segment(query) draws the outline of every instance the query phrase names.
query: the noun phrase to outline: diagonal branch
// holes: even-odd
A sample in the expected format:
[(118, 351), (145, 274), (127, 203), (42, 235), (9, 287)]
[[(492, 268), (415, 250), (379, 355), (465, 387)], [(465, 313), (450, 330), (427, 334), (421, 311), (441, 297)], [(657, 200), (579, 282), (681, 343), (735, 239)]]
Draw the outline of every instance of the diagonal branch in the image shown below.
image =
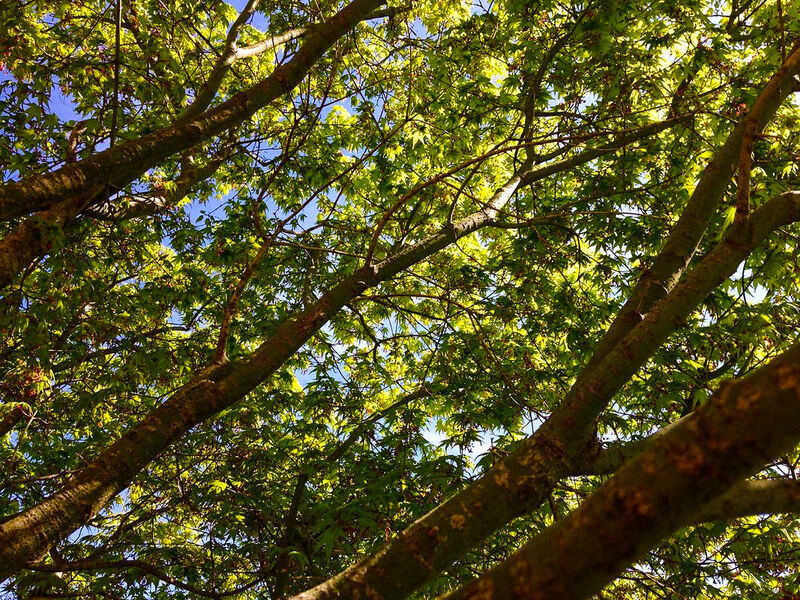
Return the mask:
[(255, 12), (261, 0), (249, 0), (230, 27), (226, 37), (225, 45), (205, 82), (202, 86), (193, 102), (178, 115), (178, 121), (194, 117), (205, 111), (210, 105), (217, 93), (225, 75), (236, 58), (237, 48), (236, 44), (241, 30)]
[[(747, 217), (750, 211), (750, 178), (752, 167), (752, 155), (754, 143), (758, 134), (763, 128), (761, 122), (765, 112), (769, 113), (769, 97), (762, 94), (756, 101), (748, 113), (742, 125), (743, 132), (738, 159), (738, 170), (736, 179), (737, 185), (737, 196), (735, 218), (736, 222), (743, 222)], [(793, 48), (790, 59), (797, 56), (800, 51), (800, 41)], [(780, 85), (780, 81), (770, 81), (774, 94)], [(783, 69), (788, 69), (788, 62), (785, 57)]]
[(199, 169), (185, 162), (178, 177), (174, 182), (174, 186), (170, 189), (160, 189), (146, 195), (133, 196), (122, 201), (115, 200), (113, 204), (107, 203), (86, 209), (83, 214), (91, 218), (104, 221), (118, 221), (160, 214), (172, 209), (185, 197), (190, 193), (193, 187), (211, 177), (224, 162), (226, 158), (218, 157)]
[(800, 481), (789, 479), (762, 479), (741, 482), (731, 487), (727, 492), (708, 503), (692, 518), (692, 523), (727, 520), (765, 514), (800, 513)]
[[(698, 520), (698, 508), (724, 493), (736, 482), (759, 470), (763, 464), (788, 450), (800, 440), (800, 344), (742, 380), (728, 380), (708, 402), (621, 470), (566, 519), (551, 527), (524, 546), (513, 556), (467, 586), (445, 596), (446, 600), (515, 598), (522, 597), (582, 599), (596, 593), (637, 558), (673, 531)], [(724, 509), (726, 500), (720, 498), (718, 507)], [(718, 509), (711, 504), (708, 517)]]
[[(745, 140), (745, 132), (749, 119), (735, 128), (704, 170), (680, 217), (659, 254), (642, 274), (609, 328), (594, 349), (583, 373), (590, 372), (625, 336), (660, 299), (674, 286), (686, 269), (730, 183), (730, 175), (735, 167)], [(800, 70), (800, 48), (796, 48), (761, 91), (750, 112), (759, 114), (757, 132), (764, 128), (772, 118), (780, 105), (795, 90), (794, 78)]]
[(559, 409), (516, 451), (499, 462), (471, 485), (420, 519), (374, 554), (316, 587), (296, 596), (296, 600), (345, 599), (370, 590), (375, 598), (396, 599), (404, 597), (501, 526), (541, 503), (559, 480), (576, 472), (591, 443), (593, 422), (612, 397), (674, 330), (715, 287), (734, 272), (743, 259), (775, 229), (800, 218), (800, 192), (788, 192), (771, 200), (757, 210), (745, 224), (734, 224), (716, 247), (625, 338), (570, 390)]
[[(703, 507), (694, 519), (693, 523), (725, 520), (761, 514), (800, 513), (800, 481), (792, 479), (758, 479), (738, 483), (727, 492)], [(597, 447), (597, 452), (588, 454), (573, 475), (611, 475), (643, 453), (651, 448), (674, 429), (685, 425), (692, 415), (688, 415), (673, 422), (644, 439), (623, 443), (613, 443), (604, 448)]]
[[(431, 393), (428, 385), (423, 382), (419, 389), (403, 396), (391, 404), (381, 410), (377, 411), (358, 425), (322, 462), (327, 465), (334, 463), (347, 453), (355, 444), (358, 440), (372, 430), (371, 425), (393, 413), (398, 409), (410, 403), (427, 396)], [(281, 599), (287, 582), (288, 568), (288, 551), (294, 542), (296, 533), (297, 517), (301, 500), (309, 480), (308, 469), (299, 475), (293, 494), (290, 507), (286, 519), (286, 530), (284, 536), (282, 552), (275, 567), (277, 572), (273, 596)]]
[[(260, 55), (267, 51), (278, 47), (309, 34), (318, 24), (291, 29), (258, 42), (247, 46), (239, 47), (236, 43), (242, 28), (257, 9), (260, 0), (250, 0), (229, 29), (224, 47), (218, 58), (207, 79), (199, 91), (194, 101), (179, 114), (178, 120), (191, 118), (198, 115), (207, 109), (213, 101), (217, 94), (225, 76), (235, 62)], [(374, 11), (361, 19), (366, 20), (392, 16), (409, 9), (410, 5)]]
[[(424, 516), (370, 557), (298, 596), (295, 600), (345, 599), (357, 594), (377, 594), (384, 599), (403, 598), (507, 522), (540, 504), (558, 480), (574, 471), (591, 443), (593, 422), (608, 401), (674, 329), (717, 284), (729, 275), (759, 241), (744, 224), (731, 228), (716, 249), (691, 274), (664, 309), (654, 312), (641, 324), (642, 318), (682, 275), (729, 184), (729, 175), (737, 158), (743, 132), (741, 126), (736, 128), (705, 170), (699, 184), (650, 271), (642, 277), (561, 406), (519, 450), (503, 460), (466, 489)], [(800, 51), (795, 51), (763, 90), (765, 125), (794, 87), (793, 77), (800, 68)], [(788, 203), (790, 211), (781, 215), (792, 221), (798, 211), (791, 193), (768, 203), (756, 213), (766, 217), (752, 220), (766, 221), (780, 213), (782, 202)], [(619, 343), (637, 327), (636, 335), (623, 346)], [(391, 570), (392, 578), (385, 576)]]
[(14, 277), (25, 269), (36, 259), (58, 248), (69, 226), (82, 214), (101, 220), (115, 221), (153, 215), (167, 211), (188, 194), (192, 187), (211, 176), (223, 162), (224, 158), (216, 158), (200, 169), (189, 167), (186, 163), (172, 190), (164, 190), (148, 196), (134, 196), (125, 204), (119, 202), (98, 204), (98, 198), (107, 198), (107, 189), (99, 187), (91, 191), (85, 196), (78, 196), (27, 218), (0, 241), (0, 290), (10, 285)]
[(325, 23), (317, 26), (306, 36), (306, 40), (291, 60), (277, 67), (273, 73), (262, 81), (211, 109), (193, 117), (182, 120), (151, 133), (100, 152), (82, 161), (66, 165), (53, 172), (6, 184), (0, 188), (0, 219), (4, 220), (42, 210), (86, 192), (99, 185), (113, 189), (122, 189), (150, 168), (172, 154), (186, 150), (242, 122), (280, 96), (290, 91), (303, 80), (311, 68), (337, 41), (382, 4), (384, 0), (354, 0)]
[(21, 223), (0, 241), (0, 289), (7, 287), (15, 277), (36, 258), (56, 247), (63, 236), (63, 229), (87, 208), (97, 203), (112, 190), (120, 190), (167, 156), (187, 149), (240, 123), (281, 95), (293, 89), (304, 77), (321, 56), (355, 25), (372, 13), (384, 0), (354, 0), (328, 22), (315, 28), (307, 37), (306, 42), (289, 62), (280, 66), (266, 79), (209, 111), (96, 154), (85, 160), (67, 165), (53, 172), (0, 186), (0, 219), (6, 220), (32, 212), (40, 211)]
[(364, 267), (345, 277), (310, 307), (279, 324), (271, 337), (250, 355), (236, 361), (212, 365), (197, 374), (150, 414), (71, 478), (63, 487), (40, 503), (0, 524), (0, 579), (6, 578), (44, 554), (50, 547), (103, 508), (105, 504), (128, 485), (140, 470), (193, 427), (234, 404), (277, 371), (302, 345), (347, 304), (366, 290), (394, 276), (467, 235), (489, 225), (520, 185), (520, 176), (513, 176), (484, 208), (404, 249), (375, 265)]
[[(661, 132), (681, 122), (681, 118), (677, 117), (653, 123), (631, 131), (618, 134), (612, 141), (593, 148), (586, 149), (569, 158), (534, 167), (531, 159), (527, 161), (516, 171), (525, 186), (552, 175), (589, 162), (630, 144)], [(392, 215), (411, 199), (425, 189), (440, 182), (472, 165), (477, 165), (491, 157), (524, 146), (517, 145), (510, 147), (502, 147), (493, 149), (481, 155), (460, 163), (417, 185), (398, 199), (383, 215), (375, 227), (369, 244), (364, 264), (371, 264), (381, 234)]]

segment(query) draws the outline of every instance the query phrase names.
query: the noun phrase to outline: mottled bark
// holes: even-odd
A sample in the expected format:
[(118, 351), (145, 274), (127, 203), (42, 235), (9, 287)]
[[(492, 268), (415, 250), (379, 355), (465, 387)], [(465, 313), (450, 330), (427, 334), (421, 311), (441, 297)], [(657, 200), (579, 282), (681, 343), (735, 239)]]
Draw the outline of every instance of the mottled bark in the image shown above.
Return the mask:
[[(741, 517), (765, 514), (774, 514), (800, 511), (800, 482), (792, 480), (757, 480), (742, 482), (734, 486), (726, 493), (709, 503), (695, 516), (694, 523), (725, 520)], [(138, 560), (127, 560), (93, 561), (83, 561), (28, 564), (26, 569), (43, 572), (85, 572), (116, 570), (135, 570), (201, 597), (218, 598), (223, 595), (234, 595), (238, 590), (209, 591), (191, 585), (176, 579), (154, 565)], [(275, 598), (281, 597), (277, 579), (281, 577), (280, 572), (276, 579)], [(251, 581), (238, 588), (243, 591), (253, 585)]]
[[(693, 518), (693, 523), (728, 520), (751, 515), (800, 512), (800, 481), (789, 479), (766, 479), (740, 482), (702, 508)], [(644, 439), (628, 442), (615, 442), (602, 449), (598, 443), (595, 451), (587, 453), (574, 475), (611, 475), (662, 438), (674, 428), (682, 426), (692, 415), (688, 415), (673, 422)]]
[[(0, 219), (5, 220), (37, 211), (33, 216), (27, 218), (0, 241), (0, 290), (10, 285), (14, 277), (55, 246), (64, 234), (64, 229), (79, 215), (113, 191), (120, 190), (166, 157), (189, 148), (240, 123), (281, 95), (293, 89), (305, 76), (314, 63), (339, 39), (361, 21), (371, 16), (384, 0), (355, 0), (326, 23), (315, 26), (306, 36), (307, 40), (292, 59), (279, 67), (266, 79), (209, 111), (189, 114), (167, 127), (96, 154), (80, 162), (68, 164), (56, 171), (0, 186)], [(231, 31), (232, 44), (250, 13), (244, 11)], [(94, 209), (95, 215), (125, 213), (123, 208), (100, 207)], [(213, 72), (219, 76), (214, 93), (230, 63), (225, 63)], [(136, 203), (143, 212), (154, 210), (157, 205), (156, 201), (145, 208), (144, 203)], [(210, 103), (211, 97), (196, 101), (190, 108)], [(254, 11), (257, 1), (248, 3), (249, 12)], [(235, 44), (228, 49), (235, 53)]]
[[(618, 344), (667, 291), (667, 287), (642, 280), (634, 289), (631, 298), (596, 349), (588, 366), (568, 394), (564, 404), (519, 450), (499, 463), (472, 485), (416, 522), (374, 554), (319, 585), (296, 596), (296, 600), (347, 598), (358, 596), (386, 599), (404, 598), (499, 527), (541, 503), (557, 481), (576, 469), (591, 443), (591, 424), (608, 401), (678, 324), (717, 283), (729, 275), (739, 262), (736, 251), (719, 265), (713, 266), (729, 249), (750, 251), (732, 240), (731, 232), (724, 239), (729, 241), (703, 269), (696, 269), (697, 276), (673, 298), (672, 307), (653, 316), (635, 338), (620, 349)], [(682, 216), (651, 269), (666, 284), (672, 285), (684, 271), (729, 183), (729, 175), (722, 166), (732, 167), (738, 154), (742, 133), (737, 127), (710, 164)], [(766, 123), (793, 87), (793, 78), (799, 67), (800, 53), (796, 51), (766, 86), (759, 98), (768, 98), (762, 123)]]
[[(378, 264), (365, 267), (342, 281), (319, 299), (312, 307), (280, 325), (274, 335), (248, 357), (233, 363), (218, 365), (194, 378), (90, 464), (79, 472), (60, 490), (37, 505), (0, 525), (0, 578), (13, 574), (26, 562), (34, 561), (54, 543), (87, 520), (132, 480), (134, 476), (160, 453), (192, 427), (233, 404), (267, 378), (329, 319), (346, 304), (370, 287), (388, 279), (444, 248), (464, 236), (494, 223), (499, 212), (523, 182), (523, 176), (518, 174), (511, 177), (482, 209), (411, 246), (402, 249)], [(598, 149), (589, 149), (575, 157), (555, 163), (565, 169), (597, 157)], [(499, 515), (488, 523), (503, 522), (505, 515)], [(601, 151), (608, 154), (618, 146), (613, 144)], [(490, 501), (494, 490), (490, 487), (486, 501)], [(656, 124), (657, 132), (664, 125)]]
[(10, 285), (14, 277), (28, 267), (33, 261), (58, 247), (63, 239), (63, 229), (73, 221), (78, 214), (95, 198), (102, 194), (102, 189), (96, 188), (82, 195), (77, 195), (48, 209), (28, 217), (13, 230), (0, 240), (0, 290)]
[(733, 486), (726, 492), (705, 505), (698, 513), (692, 516), (691, 523), (699, 523), (713, 521), (721, 521), (750, 516), (766, 514), (800, 513), (800, 481), (787, 479), (770, 479), (762, 480), (743, 481)]
[(603, 447), (598, 441), (585, 453), (574, 475), (610, 475), (617, 471), (621, 466), (635, 457), (656, 440), (662, 437), (671, 429), (689, 417), (689, 415), (673, 422), (658, 430), (646, 438), (624, 442), (613, 442)]
[(736, 482), (757, 471), (767, 462), (789, 449), (800, 440), (800, 348), (800, 344), (746, 378), (727, 382), (709, 401), (623, 468), (567, 518), (554, 525), (525, 545), (513, 556), (470, 584), (446, 596), (446, 600), (537, 599), (564, 599), (575, 600), (591, 597), (638, 557), (664, 537), (697, 519), (698, 508), (721, 494)]
[(25, 411), (19, 406), (14, 406), (0, 418), (0, 438), (1, 438), (11, 431), (25, 415)]
[(498, 528), (541, 503), (557, 481), (578, 471), (583, 457), (591, 450), (593, 421), (614, 395), (678, 326), (714, 288), (732, 274), (741, 261), (777, 227), (797, 220), (800, 215), (800, 193), (789, 192), (767, 202), (745, 223), (732, 226), (717, 246), (622, 341), (573, 386), (559, 409), (515, 452), (498, 463), (473, 484), (417, 521), (374, 554), (319, 585), (296, 596), (295, 600), (325, 600), (365, 597), (377, 599), (400, 599), (408, 595)]

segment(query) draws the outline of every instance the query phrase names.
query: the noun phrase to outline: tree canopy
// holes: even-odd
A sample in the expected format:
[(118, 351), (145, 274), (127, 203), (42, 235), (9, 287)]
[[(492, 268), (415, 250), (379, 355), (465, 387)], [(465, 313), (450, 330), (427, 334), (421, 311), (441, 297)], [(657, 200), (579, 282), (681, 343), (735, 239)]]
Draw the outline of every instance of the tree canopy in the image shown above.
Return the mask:
[(207, 2), (13, 0), (0, 15), (0, 404), (0, 578), (9, 597), (361, 599), (444, 598), (800, 598), (800, 367), (798, 282), (800, 6), (786, 1), (482, 0)]

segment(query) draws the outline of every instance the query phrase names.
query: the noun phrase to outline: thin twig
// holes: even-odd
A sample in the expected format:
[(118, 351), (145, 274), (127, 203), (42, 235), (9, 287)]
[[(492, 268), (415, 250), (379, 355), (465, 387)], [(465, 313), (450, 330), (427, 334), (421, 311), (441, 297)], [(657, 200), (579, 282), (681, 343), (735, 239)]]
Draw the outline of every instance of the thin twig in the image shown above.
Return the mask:
[(115, 26), (116, 28), (115, 35), (114, 82), (113, 93), (113, 105), (112, 118), (110, 132), (110, 147), (114, 147), (118, 124), (119, 96), (120, 64), (121, 31), (122, 21), (122, 0), (116, 0), (116, 7)]

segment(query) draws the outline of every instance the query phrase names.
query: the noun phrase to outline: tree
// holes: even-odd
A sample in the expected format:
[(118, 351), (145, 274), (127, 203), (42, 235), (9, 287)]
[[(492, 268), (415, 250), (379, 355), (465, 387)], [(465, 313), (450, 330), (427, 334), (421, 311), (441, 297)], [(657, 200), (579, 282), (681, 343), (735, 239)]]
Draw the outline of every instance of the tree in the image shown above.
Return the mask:
[(0, 218), (2, 359), (0, 575), (19, 597), (170, 597), (370, 598), (653, 597), (796, 597), (800, 487), (796, 484), (800, 422), (796, 222), (800, 217), (796, 156), (800, 47), (796, 6), (776, 3), (419, 3), (385, 6), (378, 0), (329, 3), (166, 4), (158, 1), (57, 3), (34, 0), (4, 13)]

